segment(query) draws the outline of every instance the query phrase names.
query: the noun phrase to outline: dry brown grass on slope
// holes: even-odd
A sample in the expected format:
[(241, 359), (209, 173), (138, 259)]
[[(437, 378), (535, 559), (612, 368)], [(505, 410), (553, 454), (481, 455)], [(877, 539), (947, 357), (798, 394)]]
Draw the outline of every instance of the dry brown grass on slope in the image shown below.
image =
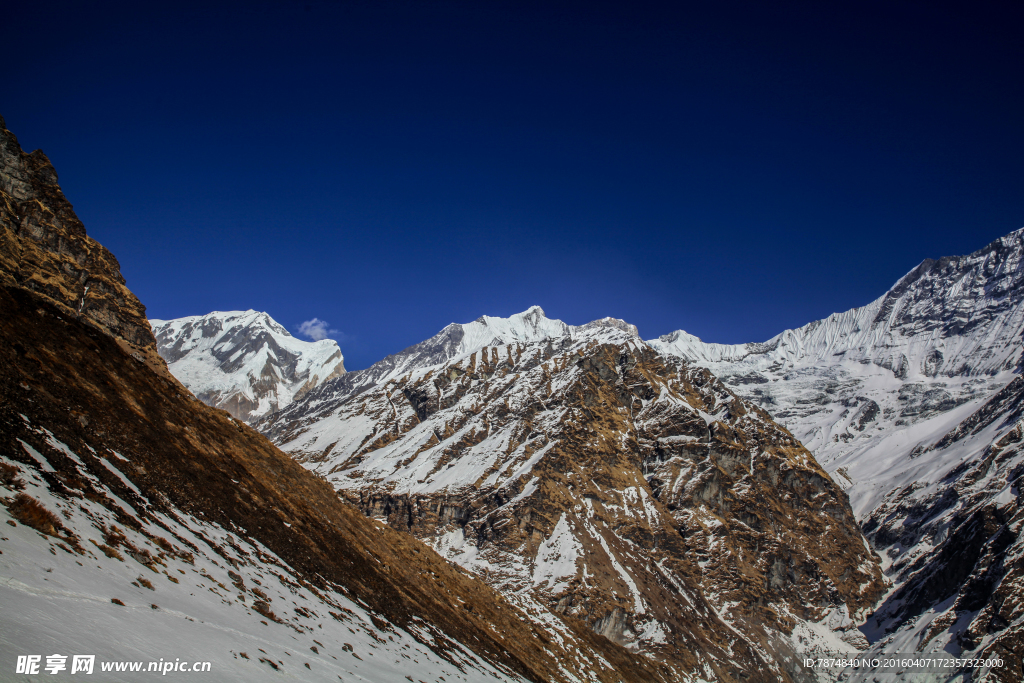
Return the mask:
[(18, 521), (42, 533), (59, 538), (59, 532), (63, 527), (58, 517), (47, 509), (36, 499), (24, 493), (18, 493), (8, 507), (10, 514)]
[(0, 463), (0, 485), (12, 490), (20, 490), (24, 488), (25, 484), (18, 476), (21, 472), (19, 468), (5, 463)]

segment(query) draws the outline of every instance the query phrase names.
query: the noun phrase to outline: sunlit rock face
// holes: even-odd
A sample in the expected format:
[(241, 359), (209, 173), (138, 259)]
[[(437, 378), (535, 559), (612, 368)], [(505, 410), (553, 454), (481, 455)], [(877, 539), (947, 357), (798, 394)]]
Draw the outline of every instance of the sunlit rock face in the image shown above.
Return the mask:
[(25, 288), (42, 296), (59, 307), (65, 316), (83, 321), (112, 336), (128, 351), (160, 373), (166, 374), (164, 363), (157, 354), (155, 341), (145, 316), (145, 307), (127, 287), (116, 258), (105, 248), (90, 237), (60, 188), (55, 169), (41, 149), (26, 154), (0, 116), (0, 284)]
[(857, 526), (845, 495), (793, 436), (756, 405), (738, 397), (707, 370), (652, 348), (625, 322), (608, 319), (577, 327), (550, 320), (537, 307), (508, 319), (483, 318), (467, 325), (451, 325), (437, 336), (371, 368), (328, 383), (256, 426), (368, 515), (410, 532), (507, 595), (548, 612), (581, 620), (599, 634), (684, 672), (706, 671), (727, 678), (758, 670), (769, 680), (787, 680), (787, 659), (807, 636), (850, 648), (864, 638), (854, 627), (884, 591), (881, 572)]

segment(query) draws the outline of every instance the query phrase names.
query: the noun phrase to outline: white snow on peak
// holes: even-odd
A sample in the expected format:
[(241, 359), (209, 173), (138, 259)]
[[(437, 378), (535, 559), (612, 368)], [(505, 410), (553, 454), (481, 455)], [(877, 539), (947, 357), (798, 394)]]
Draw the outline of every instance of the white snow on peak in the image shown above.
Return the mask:
[(287, 425), (300, 421), (306, 424), (319, 423), (323, 419), (333, 425), (333, 411), (348, 399), (376, 386), (385, 386), (412, 373), (425, 373), (442, 366), (467, 359), (490, 347), (492, 353), (499, 353), (509, 358), (516, 353), (514, 346), (547, 341), (561, 349), (571, 346), (593, 343), (621, 343), (627, 341), (643, 344), (635, 326), (614, 318), (603, 318), (576, 327), (548, 317), (540, 306), (533, 306), (522, 312), (505, 318), (485, 315), (467, 324), (451, 323), (432, 337), (385, 358), (368, 368), (348, 373), (344, 378), (309, 393), (277, 413), (256, 423), (257, 427), (277, 443), (289, 442), (298, 436), (294, 434), (280, 442)]
[(940, 470), (963, 454), (926, 449), (1014, 378), (1021, 362), (1024, 332), (1024, 228), (1011, 233), (966, 256), (923, 261), (874, 302), (781, 333), (761, 344), (709, 344), (681, 330), (649, 342), (659, 352), (680, 356), (710, 369), (737, 393), (760, 404), (796, 435), (838, 482), (847, 487), (855, 511), (862, 520), (896, 488)]
[(460, 356), (472, 353), (486, 346), (501, 346), (518, 342), (524, 343), (558, 339), (567, 339), (575, 341), (586, 335), (602, 330), (619, 330), (633, 336), (639, 337), (636, 327), (618, 319), (607, 317), (577, 326), (567, 324), (560, 320), (547, 318), (543, 309), (535, 305), (525, 311), (506, 318), (483, 316), (470, 323), (460, 325), (464, 335), (455, 356)]
[(153, 328), (165, 328), (179, 331), (186, 326), (209, 321), (219, 321), (223, 324), (229, 323), (251, 329), (261, 327), (280, 335), (290, 337), (292, 336), (287, 329), (278, 323), (266, 313), (249, 309), (245, 311), (216, 311), (203, 315), (188, 316), (170, 320), (150, 319), (150, 323)]
[(683, 330), (679, 330), (647, 342), (663, 352), (676, 355), (692, 362), (703, 363), (740, 360), (750, 354), (746, 344), (736, 345), (704, 342), (698, 337)]
[(473, 322), (461, 325), (464, 335), (457, 354), (471, 353), (485, 346), (496, 346), (517, 342), (532, 342), (568, 336), (572, 327), (559, 320), (553, 320), (546, 317), (541, 306), (533, 306), (524, 312), (512, 315), (507, 318), (482, 316)]
[(161, 356), (165, 359), (172, 374), (204, 402), (227, 410), (238, 418), (250, 421), (279, 409), (328, 379), (344, 374), (343, 356), (337, 343), (330, 339), (308, 342), (297, 339), (265, 312), (247, 311), (214, 312), (201, 316), (190, 316), (172, 320), (151, 320)]
[(707, 343), (682, 329), (649, 342), (656, 349), (700, 363), (736, 363), (754, 356), (753, 364), (834, 364), (840, 360), (881, 365), (902, 374), (904, 379), (967, 374), (978, 376), (1014, 368), (1022, 347), (1018, 341), (1024, 328), (1024, 301), (1015, 291), (1024, 280), (1024, 228), (1013, 232), (967, 256), (924, 261), (898, 281), (889, 291), (868, 305), (828, 316), (795, 329), (786, 330), (762, 343), (730, 344)]

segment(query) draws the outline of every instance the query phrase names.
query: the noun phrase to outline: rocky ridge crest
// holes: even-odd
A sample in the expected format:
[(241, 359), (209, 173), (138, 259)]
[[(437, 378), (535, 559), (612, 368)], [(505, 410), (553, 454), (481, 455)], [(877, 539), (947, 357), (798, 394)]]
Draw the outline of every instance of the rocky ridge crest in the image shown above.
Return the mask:
[(157, 371), (168, 377), (165, 365), (157, 353), (155, 340), (146, 319), (144, 306), (127, 287), (116, 258), (105, 248), (87, 235), (84, 227), (60, 188), (56, 171), (41, 149), (26, 154), (0, 116), (0, 282), (6, 285), (24, 287), (44, 296), (61, 308), (65, 315), (84, 320), (113, 336), (131, 353)]

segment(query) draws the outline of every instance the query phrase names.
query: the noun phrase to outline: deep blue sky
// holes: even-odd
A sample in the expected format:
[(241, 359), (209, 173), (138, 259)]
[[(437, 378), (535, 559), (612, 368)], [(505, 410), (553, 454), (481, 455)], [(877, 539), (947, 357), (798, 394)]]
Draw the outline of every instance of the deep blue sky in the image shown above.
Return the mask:
[(1020, 3), (960, 3), (956, 10), (934, 3), (734, 3), (393, 2), (107, 3), (52, 3), (12, 2), (4, 10), (4, 65), (0, 112), (27, 150), (41, 147), (56, 165), (62, 187), (92, 236), (111, 249), (152, 317), (168, 318), (228, 309), (263, 309), (291, 330), (314, 316), (330, 322), (353, 370), (429, 336), (445, 325), (542, 305), (549, 316), (577, 324), (608, 315), (634, 322), (648, 339), (681, 327), (709, 341), (753, 341), (874, 299), (925, 257), (967, 253), (1024, 224), (1024, 6)]

